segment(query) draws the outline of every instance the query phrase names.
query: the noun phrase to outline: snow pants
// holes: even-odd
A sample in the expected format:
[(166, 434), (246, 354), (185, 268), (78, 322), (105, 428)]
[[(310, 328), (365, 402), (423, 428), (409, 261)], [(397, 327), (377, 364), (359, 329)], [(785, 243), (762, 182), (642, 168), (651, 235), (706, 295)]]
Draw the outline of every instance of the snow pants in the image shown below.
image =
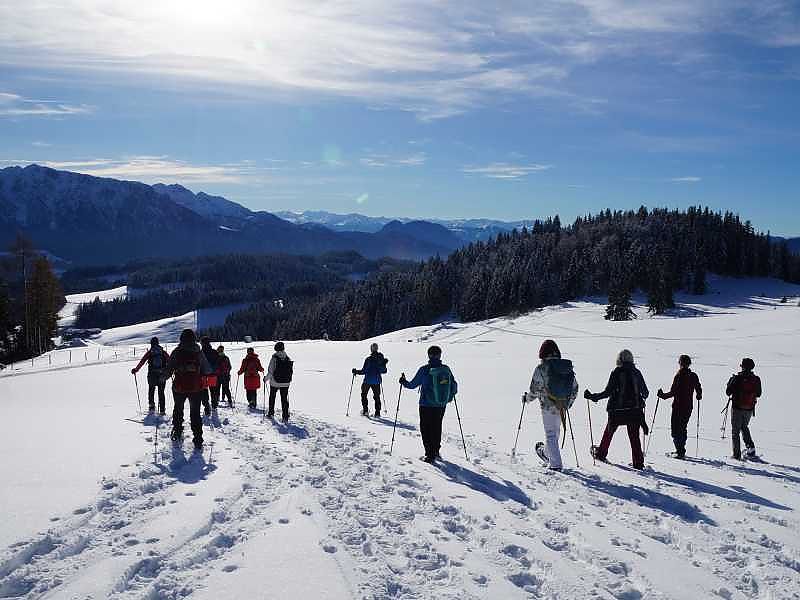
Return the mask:
[(173, 430), (179, 434), (183, 433), (184, 405), (186, 400), (189, 400), (190, 412), (190, 424), (195, 444), (202, 444), (203, 440), (202, 431), (203, 427), (201, 413), (201, 405), (207, 394), (205, 390), (191, 394), (180, 393), (173, 390), (174, 403), (173, 418)]
[(205, 416), (209, 416), (211, 413), (211, 407), (209, 399), (209, 391), (207, 387), (200, 392), (201, 400), (203, 407)]
[[(644, 459), (639, 434), (640, 424), (636, 423), (626, 425), (630, 442), (632, 454), (632, 463), (634, 467), (638, 469), (643, 468), (644, 464)], [(600, 445), (595, 457), (601, 460), (605, 460), (614, 434), (618, 426), (609, 422), (606, 427)]]
[(671, 418), (671, 433), (677, 455), (685, 455), (686, 451), (686, 443), (688, 436), (687, 429), (692, 413), (692, 408), (687, 409), (683, 408), (673, 407)]
[(279, 388), (272, 386), (270, 386), (268, 411), (267, 416), (271, 417), (274, 416), (274, 407), (277, 394), (280, 393), (281, 400), (282, 416), (283, 421), (288, 420), (289, 416), (289, 407), (288, 396), (289, 388), (285, 387)]
[(559, 440), (561, 432), (561, 415), (547, 410), (542, 410), (542, 418), (546, 444), (546, 453), (549, 460), (549, 467), (558, 469), (562, 469), (562, 462), (559, 445)]
[(744, 410), (733, 408), (731, 410), (731, 421), (733, 448), (733, 455), (737, 458), (741, 457), (740, 436), (740, 432), (747, 449), (754, 449), (755, 445), (751, 436), (749, 428), (749, 423), (753, 415), (753, 411), (749, 410)]
[(218, 407), (220, 398), (220, 389), (221, 389), (219, 385), (213, 387), (209, 387), (209, 391), (211, 402), (211, 408), (216, 411)]
[(148, 377), (148, 410), (151, 412), (155, 411), (155, 392), (158, 391), (158, 409), (161, 414), (165, 413), (165, 388), (166, 382), (156, 381), (152, 381)]
[(438, 457), (440, 453), (442, 430), (442, 423), (445, 412), (445, 407), (433, 407), (420, 405), (419, 409), (420, 419), (420, 430), (426, 457), (432, 459)]
[(375, 407), (375, 413), (379, 415), (381, 411), (381, 388), (380, 384), (371, 384), (363, 383), (361, 387), (361, 399), (363, 412), (368, 414), (368, 394), (370, 390), (372, 391)]
[(258, 389), (253, 389), (251, 390), (246, 390), (246, 396), (248, 404), (248, 407), (253, 409), (257, 408), (257, 401)]
[(229, 406), (232, 406), (233, 402), (233, 399), (230, 387), (230, 376), (221, 375), (219, 378), (220, 384), (220, 390), (222, 402), (223, 401), (227, 400)]

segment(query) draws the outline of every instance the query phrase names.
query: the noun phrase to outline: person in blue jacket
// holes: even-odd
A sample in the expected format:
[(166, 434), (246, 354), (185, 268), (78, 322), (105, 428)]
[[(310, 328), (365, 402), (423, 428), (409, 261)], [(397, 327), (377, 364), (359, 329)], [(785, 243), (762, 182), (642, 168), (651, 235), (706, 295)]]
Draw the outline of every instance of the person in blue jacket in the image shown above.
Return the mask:
[(447, 404), (454, 399), (457, 392), (457, 383), (450, 368), (441, 361), (442, 349), (437, 346), (431, 346), (428, 350), (428, 363), (419, 368), (415, 376), (410, 382), (406, 380), (405, 374), (401, 374), (400, 384), (407, 389), (413, 389), (420, 388), (419, 412), (420, 416), (420, 431), (425, 451), (424, 461), (430, 463), (441, 459), (440, 453), (442, 429), (442, 423)]
[(381, 413), (381, 392), (382, 374), (387, 373), (387, 366), (388, 361), (383, 354), (379, 352), (377, 343), (372, 343), (370, 347), (371, 354), (365, 359), (362, 369), (352, 369), (353, 375), (363, 375), (364, 377), (361, 388), (362, 416), (368, 416), (369, 412), (368, 407), (368, 392), (372, 390), (375, 407), (374, 417), (380, 417)]

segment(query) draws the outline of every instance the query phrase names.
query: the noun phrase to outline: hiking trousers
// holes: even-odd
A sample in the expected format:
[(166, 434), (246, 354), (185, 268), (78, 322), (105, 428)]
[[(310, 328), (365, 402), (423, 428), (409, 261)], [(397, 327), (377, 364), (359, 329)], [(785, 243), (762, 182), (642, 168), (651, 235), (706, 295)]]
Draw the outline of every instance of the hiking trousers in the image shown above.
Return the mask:
[(202, 444), (203, 440), (202, 433), (203, 429), (201, 413), (201, 405), (206, 394), (205, 390), (192, 394), (180, 393), (173, 390), (174, 403), (173, 416), (173, 431), (178, 432), (180, 435), (183, 431), (184, 409), (184, 404), (188, 399), (190, 408), (190, 424), (195, 444)]
[(220, 376), (220, 388), (221, 398), (224, 402), (226, 398), (229, 405), (233, 404), (233, 399), (230, 387), (230, 376)]
[[(627, 424), (627, 429), (631, 447), (632, 455), (632, 463), (634, 467), (638, 469), (643, 468), (644, 464), (644, 459), (639, 434), (640, 424), (637, 423)], [(611, 441), (618, 426), (609, 422), (606, 427), (600, 445), (595, 457), (601, 460), (605, 460), (607, 456)]]
[(269, 404), (267, 416), (272, 417), (274, 414), (274, 407), (277, 393), (280, 393), (282, 413), (282, 420), (288, 420), (289, 416), (289, 407), (288, 396), (289, 388), (285, 387), (278, 388), (270, 385), (269, 400)]
[(547, 410), (542, 410), (542, 418), (546, 444), (546, 454), (551, 468), (561, 469), (563, 465), (560, 452), (559, 443), (562, 423), (560, 414)]
[(687, 410), (678, 408), (673, 408), (671, 418), (671, 432), (676, 452), (681, 455), (685, 455), (686, 451), (686, 443), (688, 436), (687, 429), (692, 413), (692, 409)]
[(361, 399), (363, 411), (366, 413), (368, 412), (368, 394), (370, 390), (372, 391), (375, 407), (376, 414), (380, 414), (381, 410), (381, 388), (380, 384), (371, 384), (363, 383), (361, 387)]
[(211, 400), (211, 406), (213, 410), (217, 410), (219, 404), (220, 396), (220, 385), (212, 387), (209, 387), (209, 391)]
[(438, 457), (440, 453), (442, 430), (442, 423), (445, 412), (445, 407), (433, 407), (420, 405), (419, 409), (420, 419), (420, 430), (426, 457), (432, 459)]
[(749, 428), (749, 423), (753, 415), (753, 411), (731, 408), (731, 421), (733, 448), (733, 453), (735, 457), (741, 457), (740, 436), (740, 432), (747, 449), (754, 449), (755, 447)]
[(148, 408), (151, 412), (155, 411), (155, 392), (158, 391), (158, 408), (160, 413), (165, 413), (165, 388), (166, 382), (152, 383), (148, 382)]
[(257, 401), (258, 389), (254, 389), (250, 390), (246, 390), (246, 396), (249, 408), (255, 409), (257, 406)]

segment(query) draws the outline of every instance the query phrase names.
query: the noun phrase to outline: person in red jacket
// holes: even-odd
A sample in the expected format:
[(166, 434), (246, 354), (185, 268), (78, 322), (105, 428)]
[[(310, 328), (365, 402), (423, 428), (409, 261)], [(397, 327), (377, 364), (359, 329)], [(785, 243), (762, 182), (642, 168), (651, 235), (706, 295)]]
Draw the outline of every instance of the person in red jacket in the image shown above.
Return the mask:
[(174, 349), (167, 366), (167, 377), (174, 375), (172, 388), (174, 401), (172, 440), (176, 442), (182, 439), (184, 410), (184, 405), (187, 399), (190, 405), (190, 421), (195, 449), (200, 451), (203, 445), (201, 407), (202, 401), (206, 397), (205, 386), (205, 379), (213, 371), (196, 340), (195, 333), (190, 329), (186, 329), (181, 333), (179, 346)]
[(731, 421), (733, 449), (733, 459), (742, 460), (740, 444), (740, 434), (744, 440), (746, 448), (745, 455), (752, 458), (756, 456), (755, 445), (749, 429), (749, 422), (754, 415), (758, 398), (762, 396), (762, 386), (761, 379), (753, 373), (755, 362), (750, 358), (744, 358), (741, 363), (741, 371), (731, 377), (727, 385), (726, 392), (732, 402)]
[(217, 351), (219, 358), (217, 369), (218, 376), (221, 393), (221, 398), (224, 402), (227, 397), (228, 407), (233, 408), (233, 399), (230, 387), (230, 375), (232, 368), (230, 360), (224, 352), (224, 347), (221, 345), (217, 347)]
[(687, 427), (693, 411), (694, 395), (696, 395), (698, 402), (702, 399), (702, 388), (698, 376), (690, 369), (691, 359), (688, 355), (680, 355), (679, 360), (679, 369), (674, 378), (670, 391), (665, 394), (661, 388), (657, 391), (658, 398), (667, 399), (673, 398), (671, 422), (671, 432), (675, 448), (675, 457), (684, 458), (686, 453)]
[(261, 379), (259, 373), (263, 373), (264, 369), (257, 354), (256, 355), (252, 347), (246, 349), (246, 355), (242, 361), (238, 374), (240, 375), (244, 374), (244, 387), (246, 391), (247, 402), (250, 409), (255, 409), (257, 406), (257, 394), (261, 384)]
[(144, 355), (136, 367), (131, 370), (131, 373), (135, 375), (142, 367), (146, 362), (148, 366), (147, 378), (148, 386), (148, 409), (151, 414), (155, 411), (155, 403), (154, 398), (156, 389), (158, 390), (159, 408), (159, 415), (165, 415), (165, 391), (166, 379), (165, 375), (169, 354), (160, 345), (157, 337), (153, 337), (150, 342), (150, 348)]

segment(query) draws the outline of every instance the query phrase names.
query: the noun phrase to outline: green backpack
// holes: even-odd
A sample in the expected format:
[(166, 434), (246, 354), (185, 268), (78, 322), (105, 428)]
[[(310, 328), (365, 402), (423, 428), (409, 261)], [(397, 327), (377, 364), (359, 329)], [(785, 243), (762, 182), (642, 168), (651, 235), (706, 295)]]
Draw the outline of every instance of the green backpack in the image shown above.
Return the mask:
[(439, 367), (433, 367), (429, 369), (430, 381), (430, 389), (431, 393), (429, 397), (433, 404), (443, 407), (455, 397), (452, 388), (452, 381), (453, 377), (449, 367), (443, 365)]

